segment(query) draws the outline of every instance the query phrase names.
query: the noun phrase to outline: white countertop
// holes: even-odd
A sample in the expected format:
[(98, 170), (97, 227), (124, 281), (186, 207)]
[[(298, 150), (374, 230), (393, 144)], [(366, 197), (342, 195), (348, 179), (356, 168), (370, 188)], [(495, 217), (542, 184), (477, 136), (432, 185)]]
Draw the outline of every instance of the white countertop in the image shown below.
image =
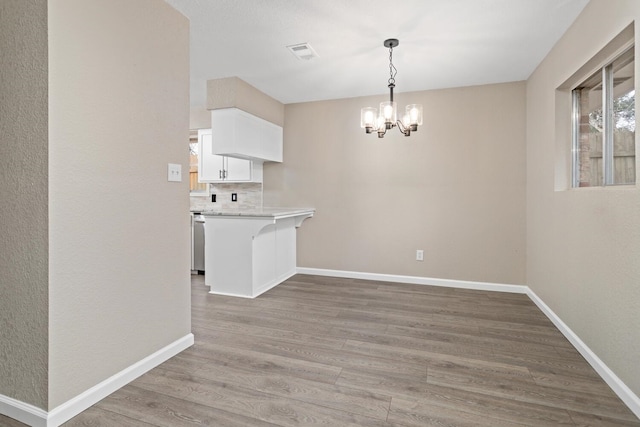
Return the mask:
[(261, 207), (263, 208), (239, 209), (227, 209), (218, 211), (210, 210), (209, 211), (205, 210), (201, 212), (203, 216), (218, 217), (236, 217), (259, 218), (280, 218), (304, 215), (313, 215), (315, 212), (315, 208), (302, 208), (280, 207)]

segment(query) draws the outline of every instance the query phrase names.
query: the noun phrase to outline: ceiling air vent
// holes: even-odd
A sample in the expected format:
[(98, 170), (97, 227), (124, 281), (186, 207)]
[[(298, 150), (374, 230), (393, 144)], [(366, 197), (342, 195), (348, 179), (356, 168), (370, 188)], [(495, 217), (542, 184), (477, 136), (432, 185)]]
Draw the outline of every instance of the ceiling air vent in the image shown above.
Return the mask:
[(318, 57), (318, 55), (309, 43), (301, 43), (299, 44), (285, 46), (299, 59), (309, 60), (315, 57)]

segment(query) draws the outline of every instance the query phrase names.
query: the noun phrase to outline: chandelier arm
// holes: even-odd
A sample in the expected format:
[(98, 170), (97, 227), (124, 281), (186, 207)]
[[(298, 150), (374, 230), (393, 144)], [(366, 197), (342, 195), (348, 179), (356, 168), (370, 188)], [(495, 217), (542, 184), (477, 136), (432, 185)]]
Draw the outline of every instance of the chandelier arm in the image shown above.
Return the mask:
[(405, 127), (401, 121), (399, 119), (396, 123), (398, 130), (406, 136), (409, 136), (411, 131), (410, 128), (411, 127)]

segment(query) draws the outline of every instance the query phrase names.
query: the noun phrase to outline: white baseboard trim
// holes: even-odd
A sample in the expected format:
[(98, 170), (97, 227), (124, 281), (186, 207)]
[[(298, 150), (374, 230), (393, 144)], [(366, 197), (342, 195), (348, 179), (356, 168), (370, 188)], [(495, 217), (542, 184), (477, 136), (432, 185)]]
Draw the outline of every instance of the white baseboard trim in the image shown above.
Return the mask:
[(477, 290), (493, 291), (526, 294), (528, 288), (522, 285), (502, 284), (483, 282), (468, 281), (411, 276), (371, 273), (311, 268), (297, 267), (297, 273), (302, 274), (337, 277), (402, 283), (458, 288)]
[(47, 421), (47, 412), (42, 409), (21, 401), (0, 394), (0, 414), (7, 416), (33, 427), (47, 427), (46, 423)]
[(140, 376), (181, 352), (194, 344), (194, 335), (190, 333), (157, 351), (114, 375), (50, 411), (47, 420), (47, 427), (56, 427), (60, 425)]
[(211, 290), (207, 293), (214, 295), (228, 296), (240, 298), (252, 299), (255, 298), (249, 295), (240, 294), (223, 292), (213, 291)]
[(297, 273), (297, 269), (295, 267), (293, 270), (286, 273), (278, 277), (272, 281), (264, 285), (256, 290), (255, 298), (262, 294), (273, 288), (292, 277)]
[(256, 290), (255, 295), (249, 295), (234, 293), (222, 292), (211, 290), (212, 286), (207, 284), (210, 288), (209, 294), (227, 296), (237, 297), (242, 298), (253, 299), (273, 288), (297, 274), (297, 269), (296, 269), (283, 275), (277, 278), (272, 281), (265, 284), (261, 287)]
[(624, 383), (567, 325), (545, 304), (543, 300), (536, 295), (531, 289), (527, 287), (527, 295), (552, 322), (596, 371), (600, 376), (637, 417), (640, 418), (640, 398), (631, 390)]
[(498, 284), (482, 282), (462, 281), (421, 277), (358, 272), (298, 267), (297, 272), (302, 274), (348, 278), (426, 285), (450, 287), (468, 289), (506, 292), (522, 294), (526, 294), (551, 321), (596, 371), (601, 377), (638, 418), (640, 418), (640, 398), (630, 389), (624, 383), (545, 303), (527, 286), (521, 285)]
[(0, 413), (34, 427), (57, 427), (135, 379), (150, 370), (194, 344), (194, 335), (190, 333), (139, 361), (48, 412), (23, 402), (4, 396), (0, 395)]

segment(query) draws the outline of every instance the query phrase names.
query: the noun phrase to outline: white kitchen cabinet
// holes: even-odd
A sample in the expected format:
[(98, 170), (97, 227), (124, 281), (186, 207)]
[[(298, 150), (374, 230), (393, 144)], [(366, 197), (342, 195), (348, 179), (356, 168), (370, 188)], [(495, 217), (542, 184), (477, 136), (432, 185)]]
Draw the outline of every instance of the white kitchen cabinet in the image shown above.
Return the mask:
[(234, 158), (212, 154), (212, 129), (200, 129), (198, 132), (198, 177), (199, 182), (209, 182), (213, 183), (226, 182), (262, 182), (262, 164), (243, 159)]
[(212, 110), (212, 142), (213, 154), (262, 162), (266, 161), (283, 162), (283, 131), (282, 127), (236, 108), (226, 108), (224, 109)]
[(203, 212), (205, 220), (205, 284), (210, 287), (210, 293), (232, 296), (254, 298), (272, 288), (295, 274), (297, 269), (296, 252), (296, 231), (305, 219), (313, 217), (315, 208), (261, 208), (238, 211), (234, 209), (230, 212)]
[(219, 156), (224, 158), (224, 166), (222, 174), (221, 174), (224, 181), (252, 181), (252, 162), (247, 160), (235, 158)]

